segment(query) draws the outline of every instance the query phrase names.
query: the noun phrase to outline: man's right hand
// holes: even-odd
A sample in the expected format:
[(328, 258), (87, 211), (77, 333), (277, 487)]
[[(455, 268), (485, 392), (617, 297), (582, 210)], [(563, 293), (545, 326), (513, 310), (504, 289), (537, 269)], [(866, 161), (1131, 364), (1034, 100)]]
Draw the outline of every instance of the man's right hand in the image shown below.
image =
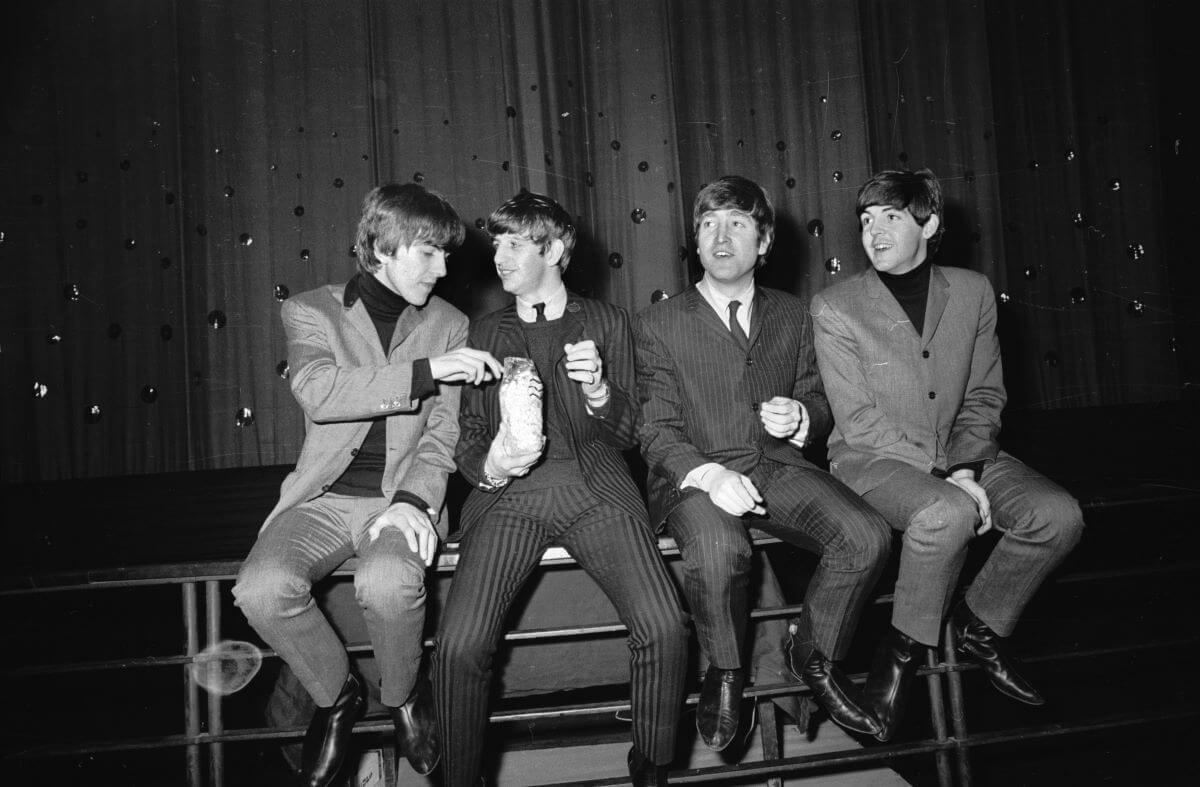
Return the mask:
[(762, 505), (763, 499), (749, 478), (732, 470), (721, 468), (706, 474), (702, 480), (702, 487), (709, 495), (714, 504), (731, 515), (740, 516), (749, 513), (762, 515), (767, 512)]
[(536, 450), (514, 454), (509, 454), (505, 445), (508, 434), (507, 425), (502, 422), (490, 446), (484, 465), (485, 474), (494, 478), (512, 478), (526, 475), (534, 464), (540, 459), (545, 445), (544, 437)]
[(435, 381), (448, 382), (468, 382), (475, 385), (499, 378), (502, 373), (502, 366), (490, 353), (467, 347), (462, 347), (443, 355), (430, 359), (431, 374)]

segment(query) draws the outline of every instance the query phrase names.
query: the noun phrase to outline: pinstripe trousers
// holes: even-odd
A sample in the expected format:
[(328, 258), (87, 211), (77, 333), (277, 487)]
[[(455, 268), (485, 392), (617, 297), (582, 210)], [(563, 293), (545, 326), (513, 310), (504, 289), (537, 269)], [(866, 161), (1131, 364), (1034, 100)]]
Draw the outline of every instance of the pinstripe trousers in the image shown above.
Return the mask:
[(657, 763), (664, 764), (673, 758), (677, 722), (685, 691), (688, 631), (685, 617), (650, 530), (621, 510), (599, 501), (585, 486), (566, 486), (541, 490), (511, 491), (498, 499), (482, 520), (467, 530), (460, 543), (460, 557), (435, 637), (433, 664), (443, 756), (443, 783), (451, 787), (479, 784), (493, 658), (510, 605), (531, 574), (545, 548), (553, 544), (564, 546), (612, 602), (622, 623), (628, 627), (631, 656), (631, 697), (634, 746)]
[(712, 664), (723, 669), (740, 669), (748, 615), (748, 580), (752, 551), (747, 527), (758, 528), (789, 543), (817, 553), (821, 558), (807, 589), (800, 635), (831, 659), (842, 659), (853, 635), (857, 619), (886, 562), (892, 542), (888, 523), (849, 488), (816, 467), (790, 466), (764, 458), (749, 476), (764, 499), (765, 516), (734, 517), (713, 504), (707, 494), (697, 489), (689, 491), (667, 518), (667, 527), (680, 549), (685, 573), (684, 591), (692, 612), (700, 646)]

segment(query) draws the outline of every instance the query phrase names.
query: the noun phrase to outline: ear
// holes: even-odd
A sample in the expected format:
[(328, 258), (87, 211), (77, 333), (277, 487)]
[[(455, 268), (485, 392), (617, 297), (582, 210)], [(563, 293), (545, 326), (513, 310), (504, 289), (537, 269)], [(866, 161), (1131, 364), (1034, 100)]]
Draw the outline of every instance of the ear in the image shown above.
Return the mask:
[(773, 229), (764, 234), (760, 239), (757, 252), (759, 257), (764, 256), (769, 250), (773, 242)]
[(940, 218), (937, 213), (932, 213), (922, 228), (922, 237), (927, 240), (933, 237), (940, 225)]
[(546, 259), (548, 267), (556, 267), (559, 263), (565, 250), (565, 245), (561, 239), (553, 239), (544, 255)]
[(377, 241), (374, 241), (372, 248), (372, 253), (375, 260), (378, 264), (382, 266), (386, 265), (388, 258), (383, 252), (381, 252)]

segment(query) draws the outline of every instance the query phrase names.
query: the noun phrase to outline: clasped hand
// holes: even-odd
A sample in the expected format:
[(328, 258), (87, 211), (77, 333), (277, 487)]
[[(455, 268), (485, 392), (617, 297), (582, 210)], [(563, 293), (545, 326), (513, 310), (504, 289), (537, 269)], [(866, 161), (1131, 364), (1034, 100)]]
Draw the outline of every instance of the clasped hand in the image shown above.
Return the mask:
[(568, 377), (580, 383), (586, 397), (593, 398), (600, 394), (605, 385), (603, 375), (603, 363), (598, 350), (594, 341), (589, 339), (577, 343), (564, 345), (565, 357), (565, 367), (568, 372)]
[(702, 480), (702, 487), (709, 495), (712, 502), (718, 507), (734, 516), (741, 516), (747, 513), (762, 515), (766, 513), (761, 495), (748, 477), (731, 470), (720, 468), (707, 473)]
[(760, 420), (768, 434), (774, 437), (782, 439), (790, 439), (800, 430), (807, 415), (804, 409), (798, 401), (784, 396), (775, 396), (770, 400), (761, 404), (759, 410)]
[(496, 478), (512, 478), (526, 475), (534, 464), (540, 459), (545, 445), (544, 435), (536, 450), (512, 454), (508, 452), (506, 444), (508, 435), (508, 428), (506, 423), (502, 422), (490, 446), (484, 465), (484, 470), (487, 475)]
[(439, 539), (432, 518), (437, 516), (437, 511), (430, 509), (424, 512), (406, 501), (393, 504), (375, 519), (367, 531), (370, 541), (374, 542), (380, 535), (384, 529), (390, 527), (398, 529), (403, 534), (410, 549), (419, 556), (427, 567), (431, 565), (436, 551)]
[(961, 489), (969, 495), (975, 503), (980, 516), (980, 524), (976, 531), (976, 535), (983, 535), (992, 528), (992, 520), (990, 508), (990, 502), (985, 491), (974, 479), (969, 472), (953, 475), (946, 478), (948, 482)]

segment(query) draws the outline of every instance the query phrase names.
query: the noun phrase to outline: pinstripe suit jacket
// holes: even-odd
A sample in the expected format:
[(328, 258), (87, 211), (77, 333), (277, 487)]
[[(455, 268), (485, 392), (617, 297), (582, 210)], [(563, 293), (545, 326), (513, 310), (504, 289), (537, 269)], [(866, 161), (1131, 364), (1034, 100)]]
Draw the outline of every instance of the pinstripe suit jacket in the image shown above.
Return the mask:
[(981, 273), (932, 265), (923, 333), (918, 335), (901, 306), (871, 268), (816, 295), (812, 303), (818, 361), (837, 421), (828, 444), (832, 473), (861, 495), (870, 491), (902, 467), (915, 467), (923, 472), (997, 457), (1001, 412), (1006, 400), (997, 336), (995, 296), (990, 282)]
[(810, 416), (810, 439), (822, 439), (830, 429), (831, 417), (815, 361), (809, 313), (800, 299), (782, 291), (760, 287), (756, 288), (749, 335), (749, 352), (742, 351), (730, 331), (694, 285), (679, 295), (653, 305), (639, 315), (636, 330), (636, 364), (642, 415), (639, 436), (648, 467), (651, 522), (661, 525), (681, 498), (680, 486), (691, 469), (713, 461), (742, 474), (750, 473), (764, 456), (785, 464), (811, 466), (798, 448), (765, 432), (759, 417), (759, 405), (777, 395), (801, 401)]
[[(646, 509), (621, 452), (635, 445), (635, 422), (638, 415), (629, 320), (625, 311), (616, 306), (569, 293), (564, 318), (569, 324), (567, 343), (593, 339), (600, 353), (610, 391), (609, 402), (593, 415), (588, 412), (579, 384), (568, 378), (562, 347), (557, 348), (552, 380), (544, 380), (545, 406), (557, 408), (570, 428), (572, 446), (588, 487), (599, 499), (623, 509), (640, 522), (646, 522)], [(479, 387), (466, 387), (460, 417), (461, 434), (456, 454), (457, 467), (473, 488), (464, 504), (460, 520), (464, 530), (476, 523), (507, 488), (491, 491), (484, 481), (484, 462), (500, 423), (499, 385), (495, 382)], [(526, 344), (514, 303), (472, 323), (469, 344), (502, 360), (505, 356), (527, 356)]]
[[(387, 456), (380, 495), (390, 500), (397, 489), (413, 493), (437, 510), (443, 506), (448, 474), (454, 470), (453, 453), (458, 436), (459, 385), (440, 385), (438, 394), (418, 401), (410, 398), (413, 360), (434, 357), (464, 345), (468, 328), (466, 315), (435, 295), (422, 308), (406, 307), (397, 322), (388, 352), (385, 356), (375, 326), (360, 299), (346, 306), (343, 285), (329, 285), (291, 297), (283, 303), (281, 314), (287, 338), (291, 390), (304, 411), (306, 436), (296, 467), (282, 482), (280, 499), (262, 527), (266, 528), (280, 512), (321, 495), (344, 471), (369, 430), (372, 419), (385, 415)], [(439, 517), (439, 534), (445, 538), (445, 516)]]

